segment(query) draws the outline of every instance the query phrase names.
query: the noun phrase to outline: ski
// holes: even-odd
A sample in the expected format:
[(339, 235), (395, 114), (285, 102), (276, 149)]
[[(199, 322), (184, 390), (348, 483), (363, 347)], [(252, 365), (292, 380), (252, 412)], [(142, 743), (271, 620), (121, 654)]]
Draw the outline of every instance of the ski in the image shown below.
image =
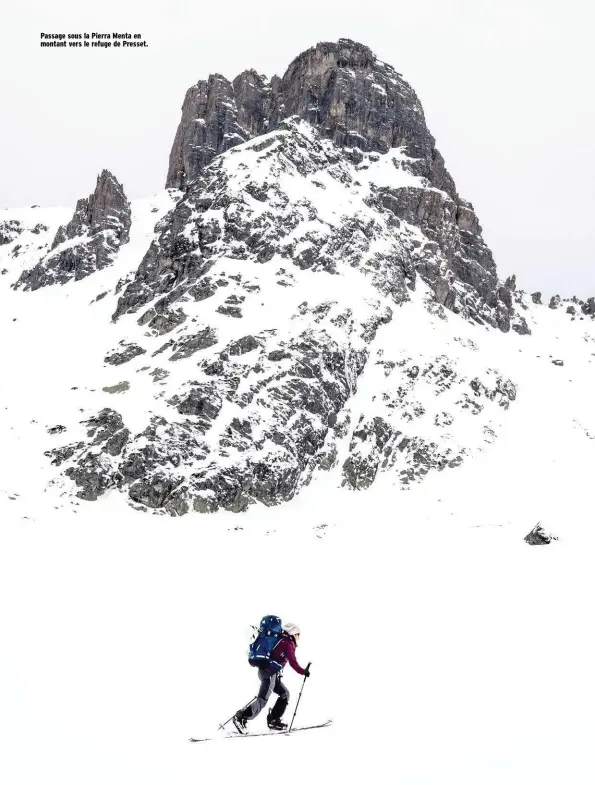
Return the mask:
[(262, 736), (271, 735), (290, 735), (299, 731), (322, 728), (332, 725), (332, 720), (330, 719), (322, 723), (316, 725), (295, 727), (290, 730), (277, 731), (273, 730), (259, 732), (229, 733), (223, 736), (204, 738), (190, 738), (189, 741), (193, 743), (203, 742), (212, 740)]

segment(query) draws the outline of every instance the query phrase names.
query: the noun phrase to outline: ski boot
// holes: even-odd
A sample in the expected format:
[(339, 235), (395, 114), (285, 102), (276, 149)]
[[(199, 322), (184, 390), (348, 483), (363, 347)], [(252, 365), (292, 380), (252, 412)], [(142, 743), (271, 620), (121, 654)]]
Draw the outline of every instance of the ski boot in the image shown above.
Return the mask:
[(245, 716), (242, 712), (238, 712), (233, 716), (232, 721), (238, 733), (243, 734), (246, 732), (246, 723), (247, 721)]
[(267, 718), (267, 725), (270, 730), (283, 731), (287, 729), (287, 724), (283, 722), (278, 718), (272, 717), (270, 712)]

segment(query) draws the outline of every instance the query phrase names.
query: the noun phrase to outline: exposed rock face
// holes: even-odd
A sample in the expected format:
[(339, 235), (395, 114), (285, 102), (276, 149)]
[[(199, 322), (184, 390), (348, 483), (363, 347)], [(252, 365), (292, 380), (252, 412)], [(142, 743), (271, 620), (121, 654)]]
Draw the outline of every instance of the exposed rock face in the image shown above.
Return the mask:
[[(352, 435), (348, 457), (342, 467), (343, 484), (354, 489), (365, 489), (373, 483), (378, 472), (389, 471), (396, 472), (403, 486), (421, 479), (432, 470), (441, 471), (446, 468), (454, 468), (463, 462), (467, 449), (456, 442), (457, 423), (462, 414), (477, 416), (486, 406), (492, 409), (496, 406), (506, 410), (516, 398), (516, 389), (513, 383), (490, 369), (481, 378), (461, 376), (451, 361), (445, 355), (431, 358), (404, 358), (397, 363), (381, 363), (384, 367), (385, 384), (378, 382), (373, 402), (380, 399), (386, 407), (386, 414), (382, 416), (361, 415)], [(444, 439), (431, 439), (417, 434), (416, 423), (420, 418), (428, 419), (428, 414), (433, 419), (436, 434), (443, 430), (449, 435)], [(427, 406), (438, 396), (436, 411), (429, 412)], [(443, 406), (449, 406), (449, 411), (444, 411)]]
[[(117, 413), (106, 410), (92, 424), (93, 445), (72, 445), (70, 477), (78, 484), (81, 498), (91, 499), (114, 485), (127, 489), (131, 499), (146, 506), (163, 509), (174, 515), (193, 509), (206, 513), (222, 508), (238, 512), (257, 501), (269, 505), (290, 499), (315, 471), (345, 403), (357, 388), (357, 381), (365, 367), (371, 342), (380, 326), (392, 319), (392, 313), (377, 302), (362, 303), (357, 313), (332, 301), (315, 308), (303, 303), (291, 319), (296, 326), (303, 325), (290, 339), (276, 336), (276, 329), (238, 338), (200, 363), (193, 380), (182, 386), (168, 402), (172, 413), (170, 422), (155, 416), (147, 429), (130, 440)], [(176, 363), (193, 361), (194, 356), (179, 357), (180, 347), (168, 358)], [(108, 449), (119, 432), (118, 452)]]
[(87, 198), (79, 199), (72, 219), (68, 224), (59, 228), (53, 241), (50, 253), (32, 269), (24, 271), (15, 286), (28, 290), (35, 290), (45, 286), (80, 280), (112, 263), (115, 255), (120, 246), (128, 242), (131, 223), (130, 205), (119, 182), (109, 171), (103, 170), (98, 177), (95, 191)]
[(515, 320), (512, 326), (513, 331), (520, 335), (530, 335), (531, 331), (527, 323), (526, 319), (522, 316), (515, 314)]
[[(161, 232), (140, 265), (135, 277), (120, 297), (114, 319), (152, 303), (151, 307), (141, 315), (139, 322), (155, 329), (154, 317), (175, 318), (173, 304), (189, 299), (201, 301), (213, 297), (222, 289), (226, 289), (224, 301), (217, 305), (218, 314), (240, 318), (247, 303), (258, 296), (258, 285), (228, 279), (220, 262), (224, 259), (245, 259), (264, 265), (283, 258), (289, 266), (334, 274), (339, 263), (360, 268), (372, 277), (381, 291), (390, 295), (397, 304), (407, 298), (407, 282), (413, 285), (416, 273), (409, 254), (416, 251), (414, 236), (403, 244), (406, 233), (396, 236), (396, 219), (387, 210), (376, 211), (376, 201), (372, 189), (354, 195), (353, 206), (346, 215), (334, 219), (322, 214), (316, 199), (323, 201), (325, 187), (347, 187), (354, 182), (358, 173), (331, 142), (323, 140), (304, 123), (289, 121), (260, 141), (255, 139), (246, 150), (258, 165), (253, 174), (234, 162), (235, 149), (215, 159), (208, 169), (208, 182), (200, 177), (160, 226)], [(300, 191), (299, 196), (286, 193), (279, 181), (282, 176), (294, 180)], [(279, 284), (291, 286), (291, 276), (281, 276)], [(387, 246), (383, 252), (375, 248), (380, 236)], [(366, 161), (366, 167), (374, 167), (373, 161)], [(363, 220), (362, 210), (370, 214)]]
[[(500, 418), (517, 396), (514, 383), (473, 356), (473, 341), (461, 338), (462, 364), (434, 347), (409, 357), (398, 326), (386, 350), (375, 348), (377, 334), (394, 329), (401, 306), (413, 298), (425, 318), (447, 320), (447, 310), (475, 323), (529, 335), (528, 322), (514, 309), (521, 300), (514, 276), (501, 284), (472, 206), (460, 198), (429, 133), (417, 96), (395, 71), (361, 45), (346, 40), (319, 45), (297, 57), (282, 79), (268, 80), (250, 70), (230, 82), (218, 74), (188, 90), (170, 160), (168, 186), (184, 188), (184, 196), (157, 224), (153, 241), (134, 273), (127, 273), (115, 291), (114, 321), (132, 332), (104, 362), (129, 367), (153, 380), (145, 385), (139, 375), (102, 389), (129, 405), (132, 396), (148, 395), (146, 424), (130, 432), (116, 411), (103, 409), (85, 440), (50, 452), (55, 464), (64, 464), (82, 499), (95, 499), (111, 486), (123, 489), (134, 503), (176, 515), (190, 511), (243, 510), (257, 502), (272, 506), (293, 497), (317, 471), (336, 471), (337, 483), (357, 491), (370, 486), (381, 473), (392, 473), (401, 486), (421, 481), (428, 472), (454, 468), (496, 438)], [(57, 239), (56, 254), (67, 235), (86, 225), (84, 205)], [(367, 406), (356, 396), (363, 373), (373, 378), (365, 383)]]
[(558, 537), (546, 532), (540, 524), (538, 524), (525, 536), (524, 540), (531, 545), (541, 545), (548, 544), (553, 540), (557, 540)]
[[(80, 498), (90, 501), (96, 500), (106, 489), (115, 483), (107, 470), (110, 464), (110, 458), (119, 455), (127, 441), (129, 436), (129, 431), (124, 427), (121, 416), (112, 409), (103, 409), (97, 416), (86, 423), (88, 428), (87, 435), (92, 441), (93, 448), (86, 451), (84, 459), (80, 460), (77, 465), (67, 468), (65, 473), (79, 486), (80, 490), (77, 494)], [(67, 459), (77, 450), (82, 448), (83, 444), (78, 444), (52, 452), (54, 462), (58, 464)]]
[(208, 165), (216, 155), (269, 130), (272, 118), (277, 118), (278, 77), (271, 83), (264, 77), (251, 70), (241, 74), (231, 83), (219, 74), (211, 75), (208, 80), (199, 82), (188, 90), (182, 109), (182, 118), (175, 137), (171, 152), (166, 187), (183, 188), (198, 176), (204, 167)]
[(23, 225), (17, 220), (14, 219), (0, 222), (0, 246), (11, 243), (17, 236), (23, 232)]
[(340, 147), (385, 153), (392, 148), (404, 146), (411, 157), (419, 160), (418, 166), (425, 164), (424, 174), (432, 180), (432, 184), (455, 196), (454, 184), (434, 146), (434, 140), (426, 127), (422, 107), (413, 90), (391, 66), (378, 60), (368, 47), (347, 39), (341, 39), (335, 43), (321, 43), (302, 53), (291, 63), (282, 79), (275, 77), (270, 81), (252, 70), (244, 72), (231, 82), (219, 74), (211, 75), (207, 81), (200, 81), (188, 90), (182, 109), (182, 118), (172, 149), (166, 187), (185, 188), (216, 155), (254, 137), (275, 129), (285, 119), (294, 115), (309, 122)]
[[(346, 39), (341, 39), (336, 43), (321, 43), (298, 56), (290, 65), (282, 80), (280, 90), (286, 116), (296, 115), (308, 121), (340, 147), (358, 148), (364, 152), (377, 151), (385, 154), (391, 148), (404, 146), (411, 157), (425, 161), (428, 166), (427, 175), (433, 170), (432, 161), (435, 156), (434, 141), (426, 126), (422, 108), (413, 90), (392, 67), (378, 60), (369, 48)], [(435, 170), (436, 186), (454, 190), (454, 184), (445, 172), (441, 160)]]
[[(471, 205), (458, 196), (454, 183), (427, 127), (421, 105), (414, 91), (391, 66), (378, 60), (369, 48), (347, 39), (333, 43), (321, 43), (298, 56), (290, 65), (282, 79), (275, 77), (270, 82), (253, 71), (244, 72), (231, 83), (219, 74), (198, 83), (188, 91), (182, 110), (182, 118), (171, 152), (166, 187), (185, 188), (193, 182), (195, 190), (204, 169), (218, 155), (247, 140), (279, 128), (286, 118), (296, 116), (305, 120), (331, 141), (357, 164), (362, 162), (364, 153), (388, 153), (391, 149), (402, 148), (410, 159), (402, 166), (426, 183), (426, 189), (407, 186), (378, 188), (374, 198), (379, 206), (390, 211), (399, 219), (420, 227), (425, 236), (438, 244), (455, 279), (470, 287), (492, 311), (491, 323), (508, 332), (511, 326), (512, 305), (509, 298), (498, 294), (496, 270), (492, 255), (481, 236), (481, 228)], [(419, 270), (421, 276), (436, 289), (439, 302), (456, 311), (454, 291), (446, 291), (437, 265), (428, 260)]]
[(135, 344), (128, 344), (124, 342), (121, 342), (123, 347), (122, 350), (112, 352), (104, 358), (104, 362), (111, 365), (117, 366), (128, 362), (135, 357), (146, 353), (146, 350)]
[[(380, 473), (391, 472), (402, 486), (421, 481), (428, 472), (457, 468), (474, 445), (467, 439), (472, 429), (479, 447), (494, 440), (494, 432), (481, 423), (484, 409), (491, 426), (516, 398), (515, 385), (492, 369), (478, 369), (477, 376), (460, 372), (455, 362), (445, 356), (409, 357), (400, 349), (391, 362), (375, 351), (372, 369), (368, 368), (377, 332), (390, 323), (394, 315), (376, 300), (354, 301), (349, 305), (323, 300), (317, 305), (303, 303), (290, 318), (296, 328), (292, 337), (282, 337), (275, 329), (241, 337), (218, 350), (213, 346), (210, 355), (194, 366), (194, 376), (169, 399), (170, 419), (154, 416), (146, 429), (132, 437), (117, 413), (107, 409), (89, 423), (91, 444), (76, 444), (51, 452), (55, 463), (70, 460), (69, 476), (77, 483), (80, 498), (93, 499), (112, 486), (126, 490), (133, 502), (176, 515), (189, 511), (212, 512), (220, 508), (238, 512), (257, 502), (270, 505), (291, 499), (317, 470), (328, 471), (337, 465), (344, 485), (357, 491), (369, 487)], [(360, 414), (351, 424), (350, 403), (365, 369), (377, 375), (369, 405), (377, 415)], [(338, 466), (338, 446), (343, 441), (349, 452)], [(177, 362), (194, 362), (189, 356)], [(460, 442), (461, 431), (468, 441)]]

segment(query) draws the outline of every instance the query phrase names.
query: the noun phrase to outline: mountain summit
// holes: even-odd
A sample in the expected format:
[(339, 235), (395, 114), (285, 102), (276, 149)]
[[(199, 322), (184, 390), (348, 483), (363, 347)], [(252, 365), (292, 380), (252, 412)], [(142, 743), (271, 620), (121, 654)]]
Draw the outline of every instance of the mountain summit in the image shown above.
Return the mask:
[[(189, 89), (172, 149), (166, 190), (152, 199), (129, 203), (115, 176), (104, 170), (91, 197), (79, 201), (75, 212), (9, 211), (0, 221), (0, 264), (6, 277), (4, 313), (46, 314), (43, 336), (10, 322), (19, 350), (53, 363), (39, 415), (20, 432), (31, 434), (30, 454), (37, 450), (33, 424), (44, 423), (45, 468), (38, 474), (62, 494), (93, 501), (111, 489), (121, 490), (135, 506), (176, 515), (188, 512), (241, 511), (256, 503), (274, 505), (290, 499), (314, 479), (358, 491), (382, 480), (405, 489), (432, 473), (454, 469), (495, 442), (517, 404), (520, 368), (512, 359), (549, 318), (572, 331), (592, 329), (592, 302), (576, 301), (564, 311), (559, 297), (543, 307), (539, 293), (527, 296), (512, 277), (502, 283), (471, 204), (461, 199), (430, 134), (417, 95), (392, 67), (378, 60), (366, 46), (343, 39), (318, 45), (296, 57), (281, 79), (246, 71), (231, 82), (217, 74)], [(588, 363), (590, 333), (586, 333), (581, 349)], [(556, 357), (552, 372), (559, 373), (564, 361)], [(68, 352), (57, 351), (68, 335)]]
[(418, 271), (434, 289), (438, 299), (449, 308), (456, 308), (457, 292), (452, 286), (455, 279), (470, 287), (471, 296), (479, 295), (479, 302), (470, 307), (474, 315), (507, 331), (511, 326), (510, 298), (507, 292), (499, 290), (493, 257), (481, 236), (481, 228), (470, 203), (460, 198), (426, 125), (422, 107), (413, 89), (391, 66), (377, 59), (368, 47), (347, 39), (333, 43), (321, 43), (299, 55), (290, 65), (282, 78), (274, 76), (270, 81), (252, 70), (243, 72), (231, 82), (218, 74), (211, 75), (207, 81), (200, 81), (188, 90), (182, 109), (182, 117), (172, 147), (166, 187), (189, 188), (216, 156), (252, 139), (274, 131), (290, 117), (303, 119), (315, 128), (321, 140), (328, 139), (356, 166), (362, 164), (366, 154), (388, 155), (392, 149), (405, 153), (398, 167), (414, 175), (409, 187), (393, 188), (390, 181), (377, 185), (374, 197), (398, 219), (419, 226), (427, 237), (437, 243), (447, 265), (447, 277), (441, 275), (440, 264), (417, 265)]

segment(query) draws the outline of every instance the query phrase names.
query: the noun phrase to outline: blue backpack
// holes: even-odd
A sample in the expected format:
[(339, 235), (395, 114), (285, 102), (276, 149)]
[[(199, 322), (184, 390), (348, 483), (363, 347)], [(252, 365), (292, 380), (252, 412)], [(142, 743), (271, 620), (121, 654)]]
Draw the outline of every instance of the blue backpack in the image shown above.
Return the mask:
[(281, 638), (282, 632), (282, 623), (279, 617), (271, 615), (267, 615), (261, 620), (257, 635), (254, 641), (250, 644), (248, 658), (250, 665), (261, 668), (267, 668), (276, 670), (280, 670), (281, 665), (275, 662), (271, 659), (273, 651), (275, 647)]

